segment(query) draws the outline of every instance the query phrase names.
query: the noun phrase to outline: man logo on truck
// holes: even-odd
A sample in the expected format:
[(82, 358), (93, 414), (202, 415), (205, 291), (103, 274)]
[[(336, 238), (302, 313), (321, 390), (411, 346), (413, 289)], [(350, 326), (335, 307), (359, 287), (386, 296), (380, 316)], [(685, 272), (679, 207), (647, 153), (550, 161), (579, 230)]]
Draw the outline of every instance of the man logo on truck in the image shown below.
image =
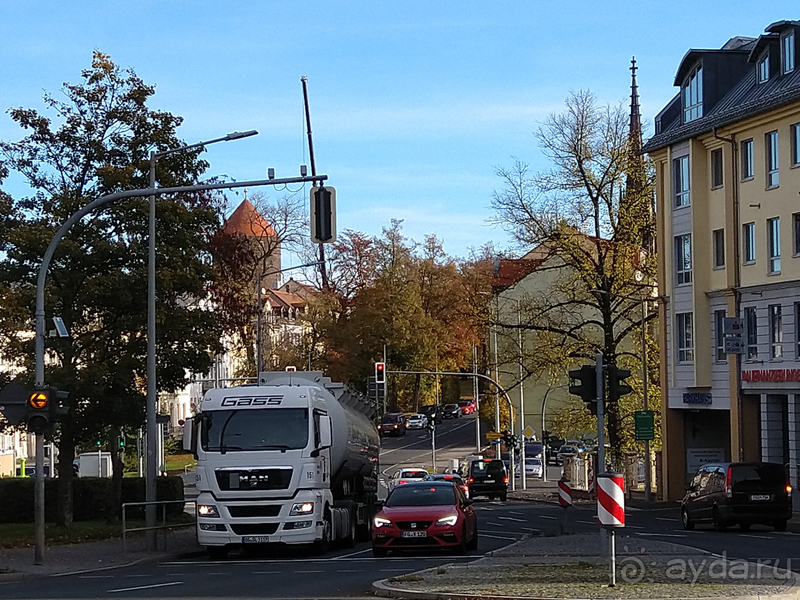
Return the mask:
[(221, 402), (221, 406), (225, 407), (236, 406), (276, 406), (282, 404), (282, 397), (256, 397), (252, 398), (230, 397), (228, 398), (224, 398)]

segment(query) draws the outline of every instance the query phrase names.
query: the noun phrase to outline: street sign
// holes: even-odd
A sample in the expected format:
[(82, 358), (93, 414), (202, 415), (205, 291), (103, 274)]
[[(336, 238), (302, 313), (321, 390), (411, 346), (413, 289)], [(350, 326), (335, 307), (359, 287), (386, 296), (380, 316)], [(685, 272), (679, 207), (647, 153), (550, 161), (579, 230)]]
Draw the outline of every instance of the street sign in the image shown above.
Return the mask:
[(502, 433), (490, 431), (486, 433), (486, 439), (489, 440), (499, 440), (503, 438), (503, 434)]
[(644, 410), (640, 411), (635, 411), (634, 415), (635, 429), (635, 439), (638, 441), (650, 441), (654, 440), (654, 411), (648, 410)]
[(723, 341), (724, 349), (724, 353), (729, 354), (744, 354), (744, 344), (742, 336), (726, 336)]
[(526, 436), (524, 437), (530, 438), (534, 435), (535, 431), (529, 426), (528, 425), (522, 433)]
[(737, 317), (723, 317), (723, 333), (726, 335), (742, 335), (744, 328), (743, 322), (741, 318)]

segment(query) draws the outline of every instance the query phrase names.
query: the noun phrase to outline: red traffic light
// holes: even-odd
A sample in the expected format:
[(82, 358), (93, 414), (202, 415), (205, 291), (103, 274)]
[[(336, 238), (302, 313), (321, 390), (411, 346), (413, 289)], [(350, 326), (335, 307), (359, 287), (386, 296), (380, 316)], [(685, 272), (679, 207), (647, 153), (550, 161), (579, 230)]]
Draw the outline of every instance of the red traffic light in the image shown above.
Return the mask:
[(383, 384), (386, 380), (386, 376), (385, 363), (381, 362), (377, 362), (379, 363), (375, 363), (375, 380), (377, 384)]

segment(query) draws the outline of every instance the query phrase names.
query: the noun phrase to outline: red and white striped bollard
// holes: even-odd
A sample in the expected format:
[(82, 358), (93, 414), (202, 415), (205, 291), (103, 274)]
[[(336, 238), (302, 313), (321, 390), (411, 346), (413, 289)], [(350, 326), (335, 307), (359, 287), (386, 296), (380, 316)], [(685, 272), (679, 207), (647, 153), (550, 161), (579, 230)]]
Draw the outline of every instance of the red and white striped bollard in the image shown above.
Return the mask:
[(607, 472), (598, 475), (596, 480), (597, 498), (597, 514), (600, 524), (607, 529), (609, 537), (610, 561), (610, 587), (614, 587), (616, 583), (615, 568), (615, 529), (625, 525), (624, 490), (624, 478), (622, 473)]

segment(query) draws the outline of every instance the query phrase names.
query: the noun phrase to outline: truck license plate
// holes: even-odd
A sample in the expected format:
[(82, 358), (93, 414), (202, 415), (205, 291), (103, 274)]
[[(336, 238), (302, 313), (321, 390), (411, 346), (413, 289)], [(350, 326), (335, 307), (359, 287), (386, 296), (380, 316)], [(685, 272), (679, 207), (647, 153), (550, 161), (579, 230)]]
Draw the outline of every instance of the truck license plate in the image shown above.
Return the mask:
[(254, 543), (269, 543), (269, 536), (245, 536), (241, 539), (243, 544)]
[(402, 537), (410, 538), (421, 537), (427, 537), (427, 532), (425, 531), (404, 531), (400, 533)]
[(770, 495), (751, 495), (750, 498), (751, 501), (769, 501), (770, 499)]
[(493, 483), (496, 481), (492, 479), (487, 479), (486, 478), (485, 483)]

